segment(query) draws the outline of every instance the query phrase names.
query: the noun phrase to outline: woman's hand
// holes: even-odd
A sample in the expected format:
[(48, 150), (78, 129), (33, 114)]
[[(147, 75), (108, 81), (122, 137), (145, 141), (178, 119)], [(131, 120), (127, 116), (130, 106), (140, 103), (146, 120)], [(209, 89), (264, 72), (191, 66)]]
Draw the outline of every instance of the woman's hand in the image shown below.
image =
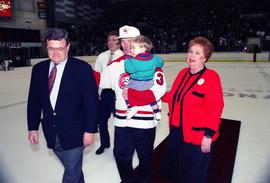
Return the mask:
[(211, 150), (212, 138), (209, 138), (204, 136), (202, 140), (201, 149), (203, 153), (209, 153)]

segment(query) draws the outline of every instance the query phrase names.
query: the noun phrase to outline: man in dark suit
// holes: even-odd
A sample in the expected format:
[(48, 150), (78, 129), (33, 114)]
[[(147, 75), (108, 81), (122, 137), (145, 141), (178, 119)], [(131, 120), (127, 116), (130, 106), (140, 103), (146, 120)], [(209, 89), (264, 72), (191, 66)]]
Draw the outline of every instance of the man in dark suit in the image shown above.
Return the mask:
[[(29, 136), (28, 134), (29, 141), (33, 144), (38, 144), (38, 133), (39, 125), (41, 120), (43, 130), (47, 143), (48, 148), (52, 149), (63, 165), (65, 169), (62, 183), (80, 183), (84, 182), (84, 178), (82, 170), (82, 160), (84, 147), (91, 145), (94, 139), (94, 135), (97, 131), (98, 93), (91, 66), (85, 62), (68, 56), (70, 46), (68, 34), (65, 30), (54, 28), (49, 30), (45, 38), (47, 46), (49, 60), (44, 61), (39, 63), (33, 67), (28, 99), (27, 114)], [(40, 120), (42, 113), (43, 119)]]

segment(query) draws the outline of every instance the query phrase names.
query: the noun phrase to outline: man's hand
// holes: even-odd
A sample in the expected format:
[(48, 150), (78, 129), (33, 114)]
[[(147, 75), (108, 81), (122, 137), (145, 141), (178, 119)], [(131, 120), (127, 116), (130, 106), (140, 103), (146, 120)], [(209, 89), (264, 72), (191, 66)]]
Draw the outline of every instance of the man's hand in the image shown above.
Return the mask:
[(38, 132), (37, 130), (31, 130), (33, 131), (29, 131), (28, 138), (31, 144), (38, 144), (39, 141)]
[(86, 132), (85, 131), (83, 139), (84, 147), (91, 145), (94, 141), (94, 133), (90, 133)]
[(202, 140), (201, 149), (203, 153), (209, 153), (211, 150), (212, 138), (208, 138), (204, 136)]

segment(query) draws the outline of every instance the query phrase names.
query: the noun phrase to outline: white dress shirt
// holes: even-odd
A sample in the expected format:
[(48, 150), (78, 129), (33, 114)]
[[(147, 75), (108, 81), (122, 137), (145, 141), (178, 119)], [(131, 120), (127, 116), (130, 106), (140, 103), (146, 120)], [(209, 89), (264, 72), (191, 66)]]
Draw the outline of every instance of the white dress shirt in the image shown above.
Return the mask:
[[(97, 58), (95, 64), (95, 71), (102, 73), (104, 69), (107, 65), (110, 57), (111, 56), (111, 52), (112, 51), (108, 50), (107, 51), (100, 53)], [(124, 55), (123, 51), (119, 49), (115, 51), (114, 52), (114, 53), (112, 57), (112, 60), (114, 60)]]
[[(50, 101), (53, 109), (54, 111), (55, 107), (57, 99), (60, 86), (63, 73), (65, 66), (67, 62), (67, 58), (66, 60), (58, 64), (57, 63), (56, 69), (57, 67), (57, 72), (53, 87), (50, 95)], [(49, 74), (50, 74), (51, 71), (54, 65), (54, 62), (51, 61), (49, 70)], [(49, 76), (48, 74), (48, 78)]]

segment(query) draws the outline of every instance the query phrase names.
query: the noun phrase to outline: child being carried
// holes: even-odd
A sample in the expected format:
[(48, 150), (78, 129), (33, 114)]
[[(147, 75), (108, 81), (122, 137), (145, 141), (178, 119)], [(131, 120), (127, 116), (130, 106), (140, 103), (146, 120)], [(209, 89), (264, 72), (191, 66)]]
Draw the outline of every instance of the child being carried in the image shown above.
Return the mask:
[[(127, 105), (128, 110), (127, 111), (127, 120), (131, 119), (137, 112), (136, 106), (130, 106), (128, 99), (128, 95), (127, 91), (129, 87), (130, 88), (141, 91), (150, 89), (154, 84), (153, 78), (157, 68), (163, 67), (164, 63), (162, 59), (157, 56), (150, 53), (150, 50), (154, 47), (150, 39), (144, 36), (138, 36), (133, 40), (131, 42), (131, 49), (132, 57), (125, 59), (124, 64), (126, 72), (130, 74), (130, 78), (129, 82), (123, 91), (123, 96)], [(158, 122), (161, 118), (161, 114), (157, 103), (156, 101), (150, 104), (151, 108), (152, 107), (155, 118)]]

